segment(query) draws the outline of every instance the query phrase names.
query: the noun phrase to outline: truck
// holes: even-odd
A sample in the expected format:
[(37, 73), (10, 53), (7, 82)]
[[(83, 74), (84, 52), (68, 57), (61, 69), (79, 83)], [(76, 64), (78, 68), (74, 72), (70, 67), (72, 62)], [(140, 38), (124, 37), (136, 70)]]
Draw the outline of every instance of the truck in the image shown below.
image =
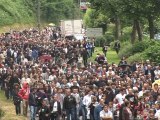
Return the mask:
[(81, 34), (83, 35), (84, 34), (83, 30), (84, 32), (83, 27), (83, 22), (80, 18), (80, 20), (61, 20), (61, 24), (60, 22), (61, 28), (61, 35), (64, 37), (71, 36), (75, 36), (77, 33), (78, 35)]

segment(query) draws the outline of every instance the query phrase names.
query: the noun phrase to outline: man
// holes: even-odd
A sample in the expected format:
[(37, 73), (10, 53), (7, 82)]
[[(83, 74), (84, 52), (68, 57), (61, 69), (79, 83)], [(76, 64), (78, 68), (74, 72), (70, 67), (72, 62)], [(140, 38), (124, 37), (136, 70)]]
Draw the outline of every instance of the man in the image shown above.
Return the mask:
[(49, 115), (50, 111), (48, 106), (47, 105), (47, 101), (44, 99), (43, 99), (42, 103), (42, 107), (41, 105), (39, 112), (38, 110), (39, 114), (39, 120), (50, 120)]
[(76, 101), (75, 97), (71, 95), (71, 90), (70, 89), (66, 89), (66, 95), (64, 99), (63, 106), (63, 108), (67, 115), (67, 120), (70, 120), (70, 116), (71, 116), (71, 120), (77, 120), (76, 117)]
[(104, 99), (100, 99), (99, 103), (100, 104), (96, 106), (94, 110), (94, 119), (97, 120), (101, 120), (100, 117), (100, 113), (103, 109), (104, 103)]
[(109, 110), (107, 105), (105, 105), (103, 109), (100, 113), (100, 118), (103, 120), (107, 120), (105, 119), (109, 120), (112, 120), (113, 118), (113, 113)]
[(38, 89), (34, 88), (30, 91), (32, 92), (29, 94), (29, 98), (28, 102), (29, 100), (30, 114), (31, 120), (35, 120), (37, 109), (37, 103), (36, 99), (37, 95), (36, 94), (37, 90)]
[(106, 58), (106, 55), (108, 48), (107, 46), (103, 46), (102, 50)]
[(84, 106), (85, 106), (86, 111), (85, 116), (87, 118), (89, 118), (90, 114), (90, 110), (89, 105), (90, 105), (92, 101), (92, 98), (93, 94), (92, 96), (93, 92), (92, 90), (89, 90), (88, 94), (84, 96), (83, 101), (82, 101)]
[(87, 66), (87, 61), (89, 54), (87, 50), (85, 49), (83, 49), (82, 53), (81, 53), (83, 58), (84, 66)]
[(118, 104), (122, 105), (124, 103), (125, 95), (126, 97), (125, 91), (126, 90), (122, 88), (120, 91), (120, 93), (116, 95), (115, 99), (118, 103)]
[(61, 110), (61, 105), (59, 101), (58, 103), (57, 96), (58, 95), (55, 95), (54, 94), (53, 99), (50, 103), (50, 112), (51, 110), (50, 116), (51, 120), (60, 120)]
[(118, 39), (115, 43), (114, 47), (116, 51), (117, 55), (119, 53), (120, 47), (120, 43)]
[(72, 95), (75, 97), (77, 105), (76, 107), (77, 111), (76, 109), (77, 113), (77, 119), (79, 116), (79, 109), (80, 99), (81, 99), (79, 94), (78, 91), (79, 93), (78, 88), (74, 87), (73, 87), (72, 91), (73, 91)]

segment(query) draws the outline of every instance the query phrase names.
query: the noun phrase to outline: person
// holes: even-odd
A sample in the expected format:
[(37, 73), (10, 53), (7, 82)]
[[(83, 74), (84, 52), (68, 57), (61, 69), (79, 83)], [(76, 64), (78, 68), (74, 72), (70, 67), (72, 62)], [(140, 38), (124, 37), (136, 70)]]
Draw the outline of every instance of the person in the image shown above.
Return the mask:
[(66, 113), (67, 117), (67, 120), (70, 120), (70, 116), (71, 116), (71, 120), (77, 120), (76, 115), (77, 111), (76, 113), (76, 101), (75, 97), (71, 95), (71, 90), (70, 89), (66, 89), (66, 96), (64, 98), (63, 105), (63, 109)]
[(94, 117), (94, 110), (97, 105), (98, 105), (97, 98), (96, 96), (92, 96), (92, 101), (90, 105), (89, 104), (90, 112), (90, 118), (91, 120), (95, 120)]
[(113, 113), (108, 109), (108, 105), (105, 105), (103, 109), (100, 113), (100, 116), (101, 120), (113, 120)]
[(100, 115), (100, 113), (103, 109), (104, 103), (104, 99), (100, 99), (99, 103), (100, 104), (96, 106), (94, 110), (94, 119), (97, 120), (101, 120)]
[(56, 93), (54, 96), (53, 94), (53, 98), (50, 103), (50, 116), (51, 120), (60, 120), (61, 110), (61, 106), (60, 102), (58, 102)]
[(48, 105), (47, 107), (47, 102), (44, 98), (42, 101), (42, 105), (39, 111), (38, 110), (39, 114), (39, 120), (50, 120), (49, 115), (50, 111)]
[(150, 109), (149, 112), (148, 118), (145, 120), (158, 120), (158, 117), (155, 116), (154, 109)]
[(117, 54), (119, 53), (120, 47), (120, 43), (118, 39), (115, 43), (114, 48), (115, 49)]
[(18, 94), (19, 90), (19, 86), (20, 88), (19, 84), (15, 83), (17, 84), (14, 84), (13, 95), (13, 101), (15, 106), (16, 114), (16, 115), (20, 115), (21, 113), (20, 102), (21, 104), (21, 99)]
[(102, 50), (104, 55), (105, 55), (106, 58), (106, 54), (108, 50), (108, 46), (103, 46)]
[(37, 95), (36, 96), (37, 89), (36, 88), (32, 88), (30, 94), (29, 95), (29, 99), (28, 99), (30, 110), (30, 114), (31, 120), (35, 120), (37, 111), (37, 99), (36, 101)]
[(12, 90), (11, 87), (10, 80), (11, 76), (9, 75), (5, 80), (4, 89), (5, 87), (5, 95), (7, 99), (7, 101), (10, 97), (10, 91)]
[(89, 54), (87, 50), (85, 49), (83, 49), (81, 54), (82, 54), (84, 65), (85, 66), (87, 66), (87, 62)]
[(72, 91), (72, 95), (75, 97), (77, 106), (76, 105), (77, 116), (77, 120), (79, 116), (79, 108), (80, 100), (80, 96), (78, 92), (79, 92), (77, 86), (73, 86), (71, 87)]
[(127, 101), (125, 101), (124, 105), (125, 103), (125, 107), (122, 109), (122, 120), (132, 120), (133, 116), (132, 118), (132, 112), (130, 108), (130, 103)]
[(28, 83), (24, 83), (23, 86), (23, 87), (18, 93), (18, 94), (23, 101), (23, 115), (26, 116), (27, 116), (28, 106), (28, 102), (29, 94), (30, 92)]
[(87, 94), (87, 95), (84, 96), (83, 100), (83, 104), (85, 108), (86, 112), (85, 115), (86, 119), (89, 118), (90, 114), (90, 112), (89, 105), (90, 105), (92, 101), (92, 95), (93, 97), (92, 93), (93, 94), (92, 90), (89, 90)]

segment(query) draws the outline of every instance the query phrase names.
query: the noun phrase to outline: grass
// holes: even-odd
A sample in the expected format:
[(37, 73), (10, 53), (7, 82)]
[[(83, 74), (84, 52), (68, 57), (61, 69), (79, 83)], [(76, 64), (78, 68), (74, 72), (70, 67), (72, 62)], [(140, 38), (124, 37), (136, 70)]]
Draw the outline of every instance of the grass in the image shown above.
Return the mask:
[(0, 120), (26, 120), (28, 119), (22, 116), (18, 116), (16, 115), (14, 105), (12, 101), (10, 100), (6, 100), (5, 95), (4, 97), (4, 92), (2, 91), (0, 91), (0, 106), (4, 112), (4, 115)]
[[(107, 53), (107, 61), (110, 63), (114, 62), (114, 63), (118, 64), (120, 60), (118, 57), (118, 56), (115, 51), (114, 51), (110, 49), (109, 49)], [(96, 46), (95, 51), (92, 57), (93, 58), (89, 58), (89, 61), (93, 62), (95, 59), (97, 54), (99, 53), (103, 53), (102, 50), (102, 48), (101, 47), (97, 47)]]

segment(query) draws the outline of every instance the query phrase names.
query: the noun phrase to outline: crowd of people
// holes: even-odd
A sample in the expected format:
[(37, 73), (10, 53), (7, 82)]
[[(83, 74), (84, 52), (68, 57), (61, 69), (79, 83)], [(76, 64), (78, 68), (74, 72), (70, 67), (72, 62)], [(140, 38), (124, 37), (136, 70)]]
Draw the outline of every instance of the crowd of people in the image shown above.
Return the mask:
[[(101, 50), (106, 54), (97, 54), (94, 63), (87, 60), (91, 57), (95, 50), (94, 39), (88, 41), (84, 39), (83, 41), (75, 40), (74, 39), (70, 40), (63, 38), (58, 30), (47, 27), (40, 32), (39, 32), (34, 29), (26, 30), (19, 32), (15, 31), (5, 34), (1, 34), (0, 39), (0, 86), (2, 91), (3, 89), (7, 100), (8, 99), (12, 99), (15, 106), (16, 115), (23, 115), (27, 117), (31, 120), (35, 120), (39, 117), (39, 120), (95, 120), (160, 120), (160, 93), (158, 81), (160, 78), (160, 64), (152, 64), (149, 60), (142, 62), (135, 62), (129, 65), (123, 57), (118, 65), (110, 60), (108, 63), (107, 58), (106, 59), (108, 47), (104, 46)], [(117, 46), (120, 47), (119, 43)]]

